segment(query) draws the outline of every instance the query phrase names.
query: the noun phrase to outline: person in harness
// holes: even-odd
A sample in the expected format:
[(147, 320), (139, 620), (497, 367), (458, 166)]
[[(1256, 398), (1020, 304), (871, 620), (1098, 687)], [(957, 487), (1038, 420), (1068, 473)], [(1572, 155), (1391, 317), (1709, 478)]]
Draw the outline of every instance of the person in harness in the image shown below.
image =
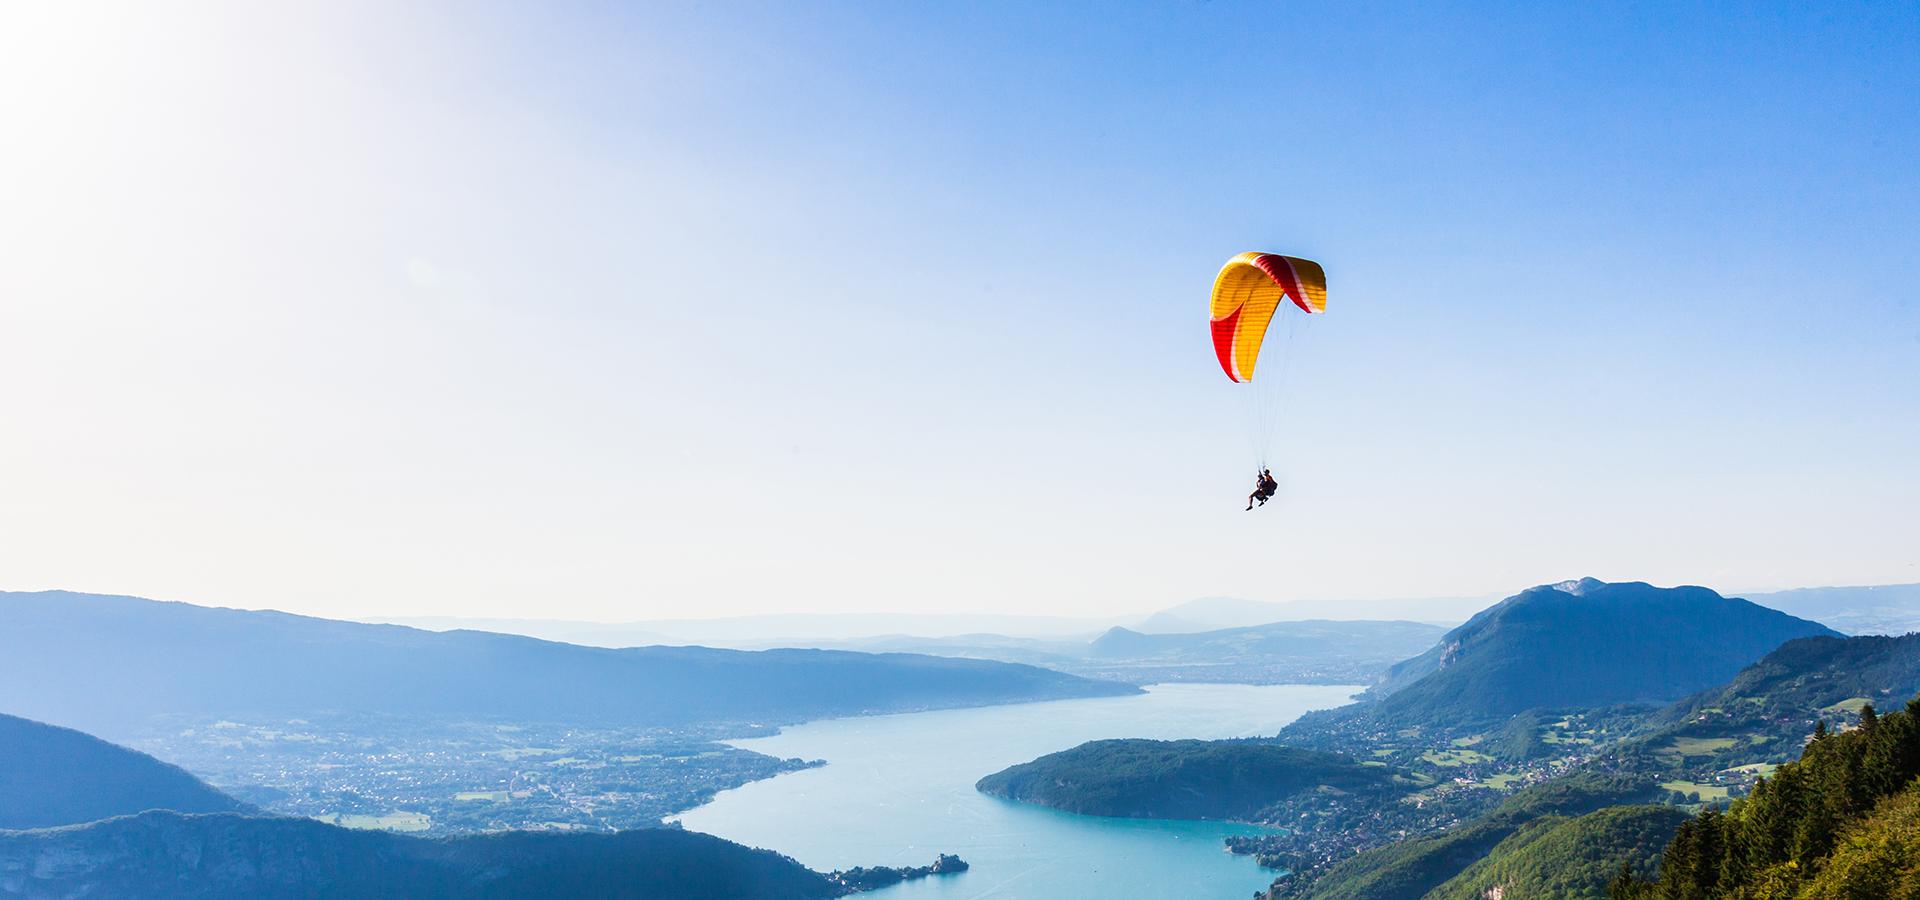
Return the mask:
[(1262, 507), (1277, 491), (1277, 480), (1271, 475), (1270, 470), (1263, 467), (1262, 471), (1257, 478), (1255, 491), (1249, 495), (1247, 510), (1251, 510), (1257, 501)]

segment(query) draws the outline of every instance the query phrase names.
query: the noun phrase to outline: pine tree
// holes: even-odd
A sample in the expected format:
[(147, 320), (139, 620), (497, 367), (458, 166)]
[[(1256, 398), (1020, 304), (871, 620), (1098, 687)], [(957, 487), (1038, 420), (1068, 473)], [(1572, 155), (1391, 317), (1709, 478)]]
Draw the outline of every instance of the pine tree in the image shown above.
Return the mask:
[(1632, 867), (1631, 860), (1623, 859), (1617, 873), (1608, 885), (1608, 900), (1640, 900), (1649, 896), (1650, 884), (1637, 878)]
[[(1781, 766), (1721, 816), (1709, 810), (1683, 824), (1665, 849), (1658, 877), (1650, 886), (1627, 878), (1616, 878), (1609, 895), (1617, 900), (1710, 900), (1725, 898), (1756, 900), (1795, 896), (1823, 874), (1842, 832), (1869, 817), (1882, 801), (1905, 790), (1920, 777), (1920, 697), (1901, 711), (1881, 717), (1869, 704), (1862, 709), (1859, 728), (1838, 734), (1821, 721), (1798, 761)], [(1845, 877), (1853, 888), (1870, 882), (1860, 880), (1876, 873), (1849, 869)], [(1875, 888), (1866, 894), (1846, 893), (1847, 897), (1889, 896)]]

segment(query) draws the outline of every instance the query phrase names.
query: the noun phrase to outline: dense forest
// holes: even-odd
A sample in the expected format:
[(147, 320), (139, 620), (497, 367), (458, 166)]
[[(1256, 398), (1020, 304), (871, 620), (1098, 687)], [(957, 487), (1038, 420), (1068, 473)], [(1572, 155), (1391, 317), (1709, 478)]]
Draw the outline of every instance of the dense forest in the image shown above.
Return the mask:
[(1689, 817), (1684, 810), (1671, 806), (1634, 805), (1610, 807), (1574, 818), (1549, 814), (1531, 821), (1494, 847), (1489, 854), (1426, 895), (1431, 900), (1482, 900), (1497, 886), (1504, 896), (1519, 898), (1559, 898), (1563, 900), (1598, 900), (1623, 859), (1637, 861), (1629, 870), (1630, 874), (1643, 877), (1651, 874), (1660, 849)]
[(985, 793), (1082, 814), (1109, 816), (1204, 819), (1257, 819), (1268, 806), (1299, 794), (1314, 793), (1343, 797), (1376, 799), (1405, 792), (1389, 768), (1357, 763), (1346, 756), (1263, 743), (1189, 740), (1169, 741), (1122, 739), (1090, 742), (982, 777), (975, 787)]
[(307, 819), (153, 811), (76, 826), (0, 833), (0, 892), (35, 897), (245, 898), (278, 897), (527, 898), (576, 897), (695, 900), (725, 900), (742, 897), (793, 900), (839, 897), (852, 889), (785, 857), (702, 834), (663, 828), (596, 834), (508, 832), (433, 840), (373, 831), (350, 830)]
[(1817, 729), (1799, 761), (1784, 765), (1723, 813), (1709, 810), (1682, 825), (1664, 852), (1657, 879), (1646, 883), (1623, 871), (1610, 890), (1614, 900), (1786, 900), (1792, 898), (1920, 898), (1920, 759), (1920, 699), (1883, 718), (1870, 706), (1863, 707), (1857, 727), (1842, 733)]
[(1306, 871), (1308, 866), (1322, 861), (1300, 861), (1303, 877), (1279, 879), (1264, 896), (1268, 900), (1308, 898), (1315, 900), (1381, 900), (1385, 898), (1418, 897), (1445, 884), (1540, 818), (1582, 816), (1613, 805), (1642, 803), (1653, 799), (1653, 787), (1645, 778), (1583, 771), (1519, 790), (1490, 811), (1449, 830), (1385, 845), (1338, 861), (1328, 861), (1321, 871)]

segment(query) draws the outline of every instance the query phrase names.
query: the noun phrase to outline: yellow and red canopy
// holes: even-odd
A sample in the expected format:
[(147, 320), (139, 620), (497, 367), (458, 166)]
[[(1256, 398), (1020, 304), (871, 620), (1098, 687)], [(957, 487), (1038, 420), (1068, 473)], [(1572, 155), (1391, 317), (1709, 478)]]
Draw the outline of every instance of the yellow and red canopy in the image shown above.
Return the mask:
[(1211, 329), (1216, 352), (1223, 370), (1234, 382), (1250, 382), (1267, 328), (1284, 297), (1308, 314), (1324, 312), (1326, 304), (1326, 278), (1322, 267), (1313, 261), (1267, 253), (1247, 252), (1232, 258), (1216, 276), (1210, 302)]

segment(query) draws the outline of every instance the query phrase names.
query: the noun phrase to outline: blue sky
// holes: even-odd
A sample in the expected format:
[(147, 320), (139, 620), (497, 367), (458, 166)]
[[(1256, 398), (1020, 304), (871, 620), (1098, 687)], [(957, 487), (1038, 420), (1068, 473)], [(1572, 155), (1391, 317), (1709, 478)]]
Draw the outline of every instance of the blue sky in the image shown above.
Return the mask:
[[(1369, 598), (1495, 594), (1577, 575), (1746, 589), (1920, 580), (1920, 254), (1920, 14), (1912, 5), (1782, 6), (797, 4), (311, 5), (10, 9), (0, 91), (13, 134), (0, 175), (16, 202), (0, 228), (23, 262), (0, 272), (0, 367), (19, 428), (5, 444), (5, 585), (108, 590), (338, 615), (469, 614), (623, 619), (775, 611), (971, 610), (1103, 615), (1223, 593), (1260, 599)], [(1245, 415), (1204, 336), (1205, 291), (1221, 261), (1250, 248), (1317, 258), (1330, 272), (1330, 309), (1293, 347), (1277, 506), (1241, 511), (1250, 476)]]

